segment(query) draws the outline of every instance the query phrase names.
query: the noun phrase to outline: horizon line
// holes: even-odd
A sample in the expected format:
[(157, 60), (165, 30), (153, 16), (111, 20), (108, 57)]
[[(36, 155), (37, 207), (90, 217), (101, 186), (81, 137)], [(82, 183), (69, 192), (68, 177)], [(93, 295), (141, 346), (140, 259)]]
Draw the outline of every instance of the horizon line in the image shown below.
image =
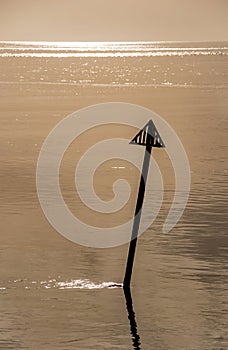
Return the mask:
[(166, 40), (142, 41), (91, 41), (56, 41), (52, 40), (48, 41), (40, 40), (0, 40), (0, 43), (30, 43), (43, 44), (47, 43), (66, 44), (72, 43), (89, 44), (106, 44), (104, 43), (117, 44), (127, 43), (130, 44), (139, 43), (144, 44), (155, 43), (153, 44), (160, 43), (203, 43), (224, 42), (224, 43), (228, 42), (228, 40), (192, 40), (194, 41), (188, 40)]

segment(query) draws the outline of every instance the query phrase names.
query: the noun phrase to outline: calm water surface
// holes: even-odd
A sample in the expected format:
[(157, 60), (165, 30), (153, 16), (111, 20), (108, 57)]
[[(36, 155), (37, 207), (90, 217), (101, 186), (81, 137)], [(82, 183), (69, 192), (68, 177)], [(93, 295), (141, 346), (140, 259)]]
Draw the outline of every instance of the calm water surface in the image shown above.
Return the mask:
[[(88, 44), (78, 43), (66, 44), (1, 42), (0, 47), (0, 94), (1, 98), (0, 163), (1, 202), (0, 271), (0, 349), (59, 350), (86, 349), (224, 350), (228, 348), (228, 287), (227, 184), (228, 166), (227, 153), (228, 68), (227, 63), (228, 43), (170, 43)], [(128, 296), (127, 305), (122, 288), (112, 284), (122, 282), (125, 267), (128, 245), (105, 250), (82, 247), (68, 241), (58, 234), (47, 222), (40, 207), (36, 191), (35, 178), (37, 158), (44, 139), (53, 127), (66, 116), (78, 109), (95, 103), (112, 101), (135, 103), (151, 109), (163, 117), (176, 131), (183, 143), (189, 158), (191, 169), (191, 190), (188, 205), (180, 221), (169, 234), (162, 234), (162, 226), (172, 201), (175, 177), (165, 156), (154, 153), (164, 177), (165, 189), (164, 203), (156, 221), (139, 239), (131, 293), (133, 306)], [(100, 170), (96, 183), (100, 196), (109, 200), (112, 179), (129, 175), (128, 165), (115, 161)], [(75, 196), (75, 191), (71, 182), (74, 169), (72, 149), (63, 165), (62, 184), (66, 200), (73, 211), (87, 215)], [(79, 159), (87, 146), (86, 137), (76, 144)], [(120, 220), (124, 220), (134, 207), (134, 194), (129, 207), (129, 213), (124, 212)], [(129, 138), (129, 130), (116, 130), (116, 134)], [(137, 192), (136, 180), (132, 191)]]

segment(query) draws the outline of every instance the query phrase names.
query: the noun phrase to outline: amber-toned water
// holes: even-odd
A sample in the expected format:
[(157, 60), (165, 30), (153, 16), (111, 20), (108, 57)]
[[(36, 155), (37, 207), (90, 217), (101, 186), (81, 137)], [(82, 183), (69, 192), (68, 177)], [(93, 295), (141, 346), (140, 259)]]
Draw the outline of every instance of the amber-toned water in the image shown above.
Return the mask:
[[(224, 350), (228, 348), (228, 279), (227, 184), (228, 166), (227, 153), (228, 69), (227, 65), (228, 43), (187, 43), (71, 44), (11, 43), (0, 43), (0, 118), (1, 122), (0, 137), (1, 230), (0, 243), (0, 349), (58, 350), (87, 349)], [(174, 129), (179, 136), (187, 152), (191, 169), (191, 189), (188, 204), (180, 221), (169, 234), (162, 234), (162, 224), (171, 203), (174, 183), (173, 174), (161, 166), (167, 188), (162, 209), (159, 218), (139, 239), (131, 291), (137, 330), (130, 327), (124, 294), (121, 287), (113, 287), (112, 283), (121, 283), (124, 274), (128, 245), (106, 249), (96, 249), (79, 246), (65, 239), (51, 227), (41, 210), (36, 191), (36, 162), (43, 142), (50, 130), (67, 115), (81, 108), (96, 103), (113, 101), (134, 103), (151, 109), (163, 117)], [(98, 194), (109, 200), (109, 183), (116, 177), (126, 175), (123, 164), (116, 161), (101, 172), (96, 181)], [(62, 182), (69, 205), (73, 205), (74, 189), (70, 184), (71, 178), (66, 171)], [(72, 167), (69, 154), (65, 166)], [(80, 204), (76, 200), (75, 207), (80, 211)], [(79, 156), (83, 151), (83, 146), (79, 151)], [(135, 206), (133, 201), (129, 210)]]

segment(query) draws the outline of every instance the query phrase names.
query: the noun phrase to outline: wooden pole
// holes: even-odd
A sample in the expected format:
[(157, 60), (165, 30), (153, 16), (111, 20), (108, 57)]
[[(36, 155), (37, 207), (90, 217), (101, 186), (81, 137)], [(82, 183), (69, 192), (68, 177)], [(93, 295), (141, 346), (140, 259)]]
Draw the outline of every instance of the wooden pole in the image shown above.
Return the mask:
[(137, 201), (134, 218), (131, 240), (129, 248), (128, 258), (127, 262), (125, 275), (123, 285), (124, 288), (128, 288), (130, 285), (135, 253), (136, 247), (139, 228), (144, 198), (146, 184), (149, 167), (150, 160), (152, 149), (150, 142), (147, 142), (145, 151), (143, 164), (142, 171), (139, 188)]
[(131, 295), (131, 291), (130, 288), (126, 288), (128, 287), (124, 288), (124, 293), (126, 301), (126, 305), (128, 314), (128, 318), (130, 322), (130, 329), (132, 337), (132, 340), (133, 346), (135, 350), (139, 350), (141, 349), (140, 345), (141, 345), (140, 341), (140, 337), (137, 330), (137, 326), (135, 313), (133, 307), (133, 303)]

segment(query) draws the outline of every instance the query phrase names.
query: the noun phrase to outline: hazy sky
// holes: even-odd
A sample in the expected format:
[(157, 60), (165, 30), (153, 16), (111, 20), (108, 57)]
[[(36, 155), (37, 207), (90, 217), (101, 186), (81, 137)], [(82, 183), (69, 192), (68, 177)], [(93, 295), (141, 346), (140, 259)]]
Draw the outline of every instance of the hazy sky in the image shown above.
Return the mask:
[(182, 41), (228, 40), (228, 0), (104, 0), (0, 0), (0, 40), (23, 40), (46, 41), (136, 41), (140, 40), (145, 41), (167, 40)]

